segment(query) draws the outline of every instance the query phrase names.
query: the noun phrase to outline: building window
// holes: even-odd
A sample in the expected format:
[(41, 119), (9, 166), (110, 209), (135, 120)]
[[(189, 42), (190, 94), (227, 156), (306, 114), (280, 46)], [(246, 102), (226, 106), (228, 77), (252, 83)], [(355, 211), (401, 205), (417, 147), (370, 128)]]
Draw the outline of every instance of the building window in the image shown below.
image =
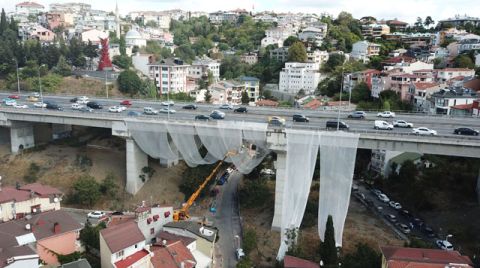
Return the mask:
[(153, 235), (155, 232), (154, 228), (151, 228), (150, 230), (150, 234)]
[(116, 258), (119, 259), (117, 258), (122, 258), (124, 255), (124, 251), (122, 250), (116, 253)]

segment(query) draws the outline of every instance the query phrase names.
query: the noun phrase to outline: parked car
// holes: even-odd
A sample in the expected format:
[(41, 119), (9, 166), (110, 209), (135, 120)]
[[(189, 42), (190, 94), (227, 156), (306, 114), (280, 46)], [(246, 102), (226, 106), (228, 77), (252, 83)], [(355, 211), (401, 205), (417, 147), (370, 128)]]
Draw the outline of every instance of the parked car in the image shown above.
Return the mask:
[(379, 200), (383, 202), (388, 203), (390, 200), (385, 194), (381, 193), (382, 194), (378, 194), (377, 196)]
[(413, 124), (411, 123), (406, 122), (408, 121), (402, 120), (395, 120), (397, 121), (393, 121), (393, 126), (396, 127), (409, 128), (413, 128)]
[(102, 105), (99, 104), (99, 103), (92, 101), (91, 101), (86, 104), (86, 105), (91, 108), (94, 109), (101, 109), (103, 108)]
[(412, 231), (411, 230), (406, 224), (401, 223), (397, 225), (402, 232), (402, 233), (407, 234), (408, 234)]
[(424, 221), (419, 218), (414, 218), (413, 221), (415, 224), (416, 225), (420, 227), (424, 226)]
[(274, 116), (272, 116), (268, 118), (268, 122), (270, 125), (284, 127), (286, 123), (285, 119), (282, 117)]
[(363, 119), (366, 117), (366, 113), (363, 111), (356, 111), (352, 112), (349, 116), (348, 114), (348, 118), (352, 118)]
[(116, 216), (120, 216), (125, 214), (121, 211), (115, 211), (113, 212), (109, 215)]
[(389, 204), (392, 208), (394, 208), (398, 210), (402, 208), (401, 204), (397, 202), (393, 201), (390, 201)]
[(292, 117), (293, 121), (296, 122), (309, 122), (309, 118), (303, 115), (299, 114), (294, 114)]
[(247, 108), (242, 106), (243, 107), (239, 107), (235, 109), (234, 110), (235, 113), (247, 113)]
[(411, 218), (412, 217), (411, 213), (407, 210), (401, 210), (400, 212), (403, 216), (407, 218)]
[(173, 114), (176, 113), (176, 110), (169, 108), (171, 107), (167, 107), (165, 108), (161, 108), (159, 111), (159, 113)]
[(144, 107), (143, 112), (144, 114), (149, 115), (156, 115), (160, 112), (159, 111), (154, 109), (151, 107)]
[(383, 194), (379, 189), (373, 188), (372, 187), (371, 192), (376, 195)]
[(424, 127), (420, 127), (418, 128), (414, 128), (412, 131), (413, 134), (420, 135), (428, 135), (433, 136), (437, 135), (437, 131), (429, 129), (429, 128)]
[(59, 110), (59, 111), (63, 110), (63, 108), (59, 106), (60, 105), (54, 103), (48, 102), (46, 106), (47, 109), (55, 110)]
[(209, 121), (210, 117), (206, 115), (197, 115), (196, 117), (195, 115), (195, 120), (202, 120)]
[(165, 101), (160, 104), (163, 106), (174, 106), (174, 101)]
[(27, 101), (32, 102), (37, 102), (39, 100), (38, 97), (32, 96), (34, 95), (31, 95), (27, 97)]
[(457, 128), (454, 130), (454, 134), (461, 135), (470, 135), (477, 136), (479, 135), (479, 131), (476, 130), (471, 128), (465, 127), (460, 127), (462, 128)]
[(235, 252), (236, 252), (236, 256), (237, 260), (240, 260), (245, 257), (245, 254), (242, 248), (237, 248)]
[(89, 218), (94, 218), (98, 219), (104, 217), (106, 214), (104, 212), (100, 211), (94, 211), (87, 214), (88, 219)]
[(432, 228), (431, 228), (427, 226), (425, 226), (422, 230), (427, 236), (432, 238), (436, 236), (436, 235)]
[(136, 111), (129, 111), (127, 114), (127, 116), (133, 116), (134, 117), (139, 116), (142, 114), (140, 112)]
[(17, 103), (13, 105), (14, 108), (21, 109), (25, 109), (29, 108), (28, 105), (24, 104), (17, 104)]
[(396, 216), (391, 214), (388, 214), (384, 217), (388, 218), (386, 219), (392, 222), (396, 222), (397, 220)]
[(215, 110), (211, 112), (210, 117), (213, 119), (224, 119), (225, 117), (225, 113), (222, 112), (218, 110)]
[(46, 108), (47, 104), (42, 102), (36, 102), (33, 104), (35, 108)]
[(221, 109), (233, 110), (233, 106), (230, 104), (223, 104), (218, 108)]
[(374, 125), (374, 129), (381, 130), (393, 130), (393, 125), (385, 121), (379, 120), (375, 120)]
[(76, 103), (78, 101), (78, 97), (73, 97), (75, 98), (70, 99), (71, 104), (72, 103)]
[(124, 101), (120, 102), (120, 105), (123, 106), (131, 106), (132, 104), (130, 100), (122, 100)]
[(330, 120), (326, 122), (326, 128), (329, 129), (337, 129), (338, 126), (338, 129), (342, 129), (349, 130), (349, 125), (342, 121), (332, 120)]
[(183, 105), (182, 109), (195, 110), (197, 109), (197, 106), (193, 104), (189, 104), (184, 106)]
[(452, 251), (454, 249), (452, 244), (449, 241), (445, 240), (436, 240), (435, 242), (437, 246), (441, 249), (449, 251)]
[(85, 106), (78, 103), (73, 103), (71, 106), (72, 109), (75, 110), (79, 110), (84, 107), (85, 107)]
[(110, 107), (109, 107), (108, 111), (114, 113), (119, 113), (123, 111), (119, 106), (112, 106)]
[(260, 174), (265, 175), (275, 175), (275, 172), (271, 169), (267, 169), (265, 168), (261, 170), (260, 173)]
[(395, 113), (390, 111), (383, 111), (385, 112), (381, 112), (377, 114), (377, 117), (388, 118), (393, 118), (395, 117)]
[(13, 99), (20, 99), (20, 96), (16, 94), (14, 94), (9, 96), (8, 97), (8, 98)]

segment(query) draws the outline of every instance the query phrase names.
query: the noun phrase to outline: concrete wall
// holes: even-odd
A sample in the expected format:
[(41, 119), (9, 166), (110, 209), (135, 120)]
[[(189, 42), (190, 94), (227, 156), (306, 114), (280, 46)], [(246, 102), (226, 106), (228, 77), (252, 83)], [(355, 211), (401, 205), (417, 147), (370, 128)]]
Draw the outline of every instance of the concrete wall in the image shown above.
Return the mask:
[(110, 251), (108, 246), (107, 245), (105, 240), (101, 234), (99, 235), (100, 247), (101, 267), (104, 268), (109, 268), (114, 266), (111, 263), (113, 258), (113, 254)]
[(60, 202), (55, 203), (48, 198), (42, 198), (37, 197), (24, 201), (13, 203), (15, 202), (7, 202), (0, 205), (0, 221), (8, 221), (13, 219), (14, 214), (21, 214), (19, 213), (27, 214), (31, 214), (32, 207), (35, 206), (40, 205), (40, 209), (43, 213), (45, 211), (56, 210), (60, 210), (61, 206), (60, 207)]
[[(126, 191), (131, 194), (136, 194), (144, 184), (140, 177), (142, 173), (142, 168), (148, 166), (148, 157), (138, 146), (133, 139), (126, 139), (126, 171), (127, 175), (126, 186)], [(145, 176), (145, 179), (148, 179), (148, 176)]]
[(10, 132), (11, 150), (13, 154), (18, 153), (21, 149), (25, 149), (34, 147), (35, 143), (34, 142), (34, 132), (33, 123), (25, 122), (21, 122), (13, 121), (11, 127)]
[(272, 223), (272, 230), (280, 230), (281, 226), (283, 204), (284, 200), (283, 196), (284, 188), (287, 179), (285, 174), (286, 162), (286, 152), (277, 152), (277, 158), (274, 164), (276, 171), (275, 194), (274, 215)]

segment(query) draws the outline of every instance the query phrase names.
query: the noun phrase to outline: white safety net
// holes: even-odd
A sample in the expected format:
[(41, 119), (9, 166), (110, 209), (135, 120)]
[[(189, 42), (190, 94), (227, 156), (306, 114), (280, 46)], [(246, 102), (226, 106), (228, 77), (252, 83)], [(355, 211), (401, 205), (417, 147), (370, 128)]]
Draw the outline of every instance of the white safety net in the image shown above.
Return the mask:
[(357, 149), (359, 134), (339, 132), (321, 132), (319, 136), (320, 148), (320, 183), (319, 200), (318, 223), (318, 229), (321, 240), (323, 241), (328, 215), (332, 216), (335, 232), (335, 239), (337, 246), (341, 247), (344, 224), (348, 209)]
[(208, 164), (215, 163), (216, 159), (209, 157), (203, 158), (200, 153), (199, 149), (201, 145), (195, 138), (196, 133), (195, 130), (195, 126), (190, 124), (186, 124), (169, 123), (167, 126), (168, 131), (176, 147), (182, 156), (187, 165), (191, 167), (195, 167), (198, 165)]
[(127, 120), (125, 122), (130, 133), (138, 146), (147, 154), (153, 158), (160, 159), (174, 160), (178, 159), (178, 154), (176, 149), (170, 142), (168, 138), (167, 126), (166, 126), (165, 122), (148, 122), (148, 123), (139, 121)]
[(281, 243), (277, 257), (278, 260), (282, 260), (288, 248), (285, 234), (287, 230), (297, 228), (300, 226), (304, 213), (307, 202), (315, 167), (318, 150), (318, 132), (312, 131), (306, 131), (286, 129), (287, 145), (285, 180), (283, 195), (283, 200), (281, 224)]

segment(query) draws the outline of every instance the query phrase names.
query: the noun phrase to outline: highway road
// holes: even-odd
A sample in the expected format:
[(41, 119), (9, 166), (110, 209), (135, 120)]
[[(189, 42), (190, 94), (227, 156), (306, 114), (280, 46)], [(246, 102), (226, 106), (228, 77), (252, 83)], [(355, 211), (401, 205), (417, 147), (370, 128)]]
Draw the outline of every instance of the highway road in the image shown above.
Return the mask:
[[(337, 118), (339, 112), (335, 111), (303, 110), (304, 109), (281, 108), (252, 107), (247, 107), (249, 113), (234, 113), (233, 110), (221, 110), (227, 114), (224, 120), (246, 121), (255, 122), (267, 122), (269, 116), (283, 116), (286, 120), (286, 128), (292, 128), (313, 129), (324, 130), (326, 121)], [(468, 117), (455, 117), (415, 114), (397, 114), (396, 119), (402, 119), (414, 124), (414, 127), (426, 127), (437, 131), (440, 136), (454, 136), (453, 129), (460, 127), (472, 127), (476, 129), (480, 129), (480, 119)], [(184, 120), (194, 120), (195, 115), (208, 115), (214, 110), (219, 108), (219, 105), (203, 104), (196, 104), (198, 108), (195, 110), (185, 110), (181, 108), (186, 103), (176, 103), (171, 109), (175, 110), (176, 114), (163, 114), (148, 116), (161, 119)], [(346, 117), (351, 113), (342, 111), (340, 115), (340, 120), (346, 122), (350, 127), (350, 131), (361, 132), (376, 132), (373, 128), (375, 120), (393, 121), (395, 119), (381, 119), (376, 116), (376, 112), (368, 113), (365, 119), (350, 119)], [(159, 101), (132, 100), (132, 105), (125, 111), (115, 115), (128, 117), (127, 113), (132, 110), (142, 113), (144, 107), (148, 106), (158, 110), (163, 107)], [(72, 109), (70, 100), (74, 96), (60, 96), (44, 95), (44, 101), (49, 101), (57, 104), (62, 107), (65, 111), (82, 113)], [(90, 100), (95, 101), (103, 105), (103, 109), (94, 111), (93, 113), (110, 113), (107, 108), (114, 105), (119, 105), (122, 99), (89, 98)], [(303, 114), (310, 118), (310, 123), (293, 122), (291, 118), (293, 114)], [(22, 94), (17, 102), (20, 104), (27, 104), (30, 109), (41, 110), (38, 108), (34, 108), (33, 103), (26, 101), (27, 94)], [(411, 133), (412, 129), (402, 128), (396, 128), (392, 131), (384, 130), (378, 130), (378, 132), (389, 133)], [(0, 99), (8, 97), (12, 93), (0, 93)], [(2, 107), (15, 108), (2, 104)], [(473, 137), (477, 139), (480, 137)]]

